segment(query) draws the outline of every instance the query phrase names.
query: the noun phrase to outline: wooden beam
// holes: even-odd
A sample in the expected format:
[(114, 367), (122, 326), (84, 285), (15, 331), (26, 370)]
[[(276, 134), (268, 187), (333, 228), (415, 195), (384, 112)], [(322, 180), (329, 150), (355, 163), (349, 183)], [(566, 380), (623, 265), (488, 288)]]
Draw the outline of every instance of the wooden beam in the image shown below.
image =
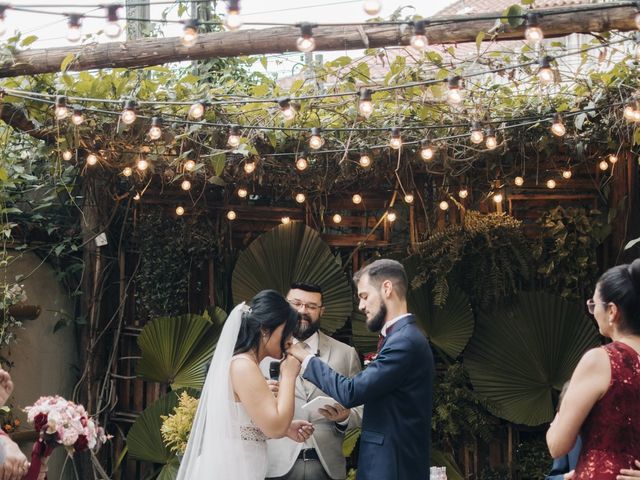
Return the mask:
[[(297, 51), (295, 43), (300, 31), (295, 27), (276, 27), (259, 30), (243, 30), (236, 32), (218, 32), (199, 35), (196, 45), (190, 48), (182, 46), (178, 38), (144, 38), (128, 42), (95, 43), (82, 46), (27, 50), (15, 54), (12, 60), (0, 64), (0, 78), (47, 73), (59, 71), (63, 60), (71, 53), (75, 59), (67, 66), (69, 70), (77, 71), (104, 68), (136, 68), (183, 61), (250, 55), (272, 54)], [(636, 8), (627, 4), (618, 8), (592, 11), (593, 4), (572, 7), (574, 12), (554, 15), (543, 15), (554, 9), (535, 10), (543, 14), (541, 25), (547, 38), (567, 35), (573, 33), (603, 32), (610, 30), (630, 31), (635, 29), (634, 19)], [(313, 32), (318, 51), (340, 51), (367, 48), (376, 48), (408, 45), (412, 30), (401, 25), (371, 26), (332, 26), (316, 27)], [(477, 19), (473, 21), (474, 16), (430, 18), (431, 22), (466, 18), (464, 22), (435, 25), (428, 27), (427, 34), (433, 44), (446, 44), (474, 42), (478, 33), (492, 30), (496, 20)], [(502, 24), (497, 40), (522, 39), (524, 27), (512, 28)], [(501, 11), (477, 16), (478, 18), (501, 15)]]

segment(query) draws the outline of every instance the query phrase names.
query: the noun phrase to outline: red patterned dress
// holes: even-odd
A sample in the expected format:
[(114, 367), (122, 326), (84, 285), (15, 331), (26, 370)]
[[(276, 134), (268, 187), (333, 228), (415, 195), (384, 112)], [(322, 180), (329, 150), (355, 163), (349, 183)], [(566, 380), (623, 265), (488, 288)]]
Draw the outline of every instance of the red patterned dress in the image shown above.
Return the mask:
[(621, 468), (632, 468), (634, 459), (640, 459), (640, 357), (634, 349), (621, 342), (614, 342), (603, 347), (609, 356), (611, 368), (611, 382), (607, 391), (602, 398), (595, 403), (583, 425), (581, 433), (583, 445), (576, 469), (575, 480), (615, 480)]

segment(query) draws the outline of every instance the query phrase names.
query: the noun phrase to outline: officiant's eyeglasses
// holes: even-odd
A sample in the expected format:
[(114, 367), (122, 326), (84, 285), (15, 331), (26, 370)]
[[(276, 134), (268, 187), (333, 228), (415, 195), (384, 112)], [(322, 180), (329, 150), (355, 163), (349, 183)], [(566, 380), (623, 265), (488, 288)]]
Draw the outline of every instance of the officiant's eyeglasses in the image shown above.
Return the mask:
[(595, 306), (599, 304), (607, 305), (610, 302), (597, 302), (592, 299), (594, 298), (592, 298), (588, 300), (587, 299), (586, 304), (589, 314), (593, 315), (595, 310)]
[(305, 303), (298, 300), (292, 299), (294, 300), (288, 300), (291, 306), (292, 304), (293, 308), (300, 309), (304, 307), (309, 311), (315, 311), (323, 307), (321, 306), (323, 305), (318, 305), (314, 303)]

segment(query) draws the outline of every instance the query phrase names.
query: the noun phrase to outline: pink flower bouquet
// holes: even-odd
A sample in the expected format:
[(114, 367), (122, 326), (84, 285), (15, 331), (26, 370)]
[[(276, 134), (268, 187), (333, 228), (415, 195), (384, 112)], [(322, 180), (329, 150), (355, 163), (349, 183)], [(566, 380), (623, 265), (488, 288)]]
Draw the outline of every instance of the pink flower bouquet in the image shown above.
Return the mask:
[(35, 429), (39, 436), (33, 448), (30, 470), (23, 480), (36, 480), (44, 477), (39, 477), (41, 468), (58, 444), (64, 446), (70, 455), (87, 449), (94, 450), (98, 448), (110, 438), (104, 431), (88, 414), (83, 406), (67, 400), (59, 396), (47, 396), (39, 399), (31, 406), (25, 408), (29, 422), (34, 424)]

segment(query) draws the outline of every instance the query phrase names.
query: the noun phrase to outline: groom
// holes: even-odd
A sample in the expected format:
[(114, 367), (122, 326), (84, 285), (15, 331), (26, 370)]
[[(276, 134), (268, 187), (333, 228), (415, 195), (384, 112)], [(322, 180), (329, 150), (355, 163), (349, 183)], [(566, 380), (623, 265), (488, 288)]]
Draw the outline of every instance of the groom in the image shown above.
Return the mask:
[(383, 258), (372, 263), (356, 273), (354, 277), (359, 299), (359, 309), (365, 313), (368, 330), (381, 332), (378, 355), (363, 372), (351, 378), (336, 373), (326, 364), (297, 345), (292, 346), (289, 352), (302, 362), (302, 375), (347, 408), (364, 404), (364, 410), (358, 464), (357, 480), (425, 480), (429, 478), (432, 393), (434, 370), (432, 353), (427, 340), (416, 325), (414, 317), (407, 312), (406, 296), (408, 285), (406, 273), (401, 263)]

